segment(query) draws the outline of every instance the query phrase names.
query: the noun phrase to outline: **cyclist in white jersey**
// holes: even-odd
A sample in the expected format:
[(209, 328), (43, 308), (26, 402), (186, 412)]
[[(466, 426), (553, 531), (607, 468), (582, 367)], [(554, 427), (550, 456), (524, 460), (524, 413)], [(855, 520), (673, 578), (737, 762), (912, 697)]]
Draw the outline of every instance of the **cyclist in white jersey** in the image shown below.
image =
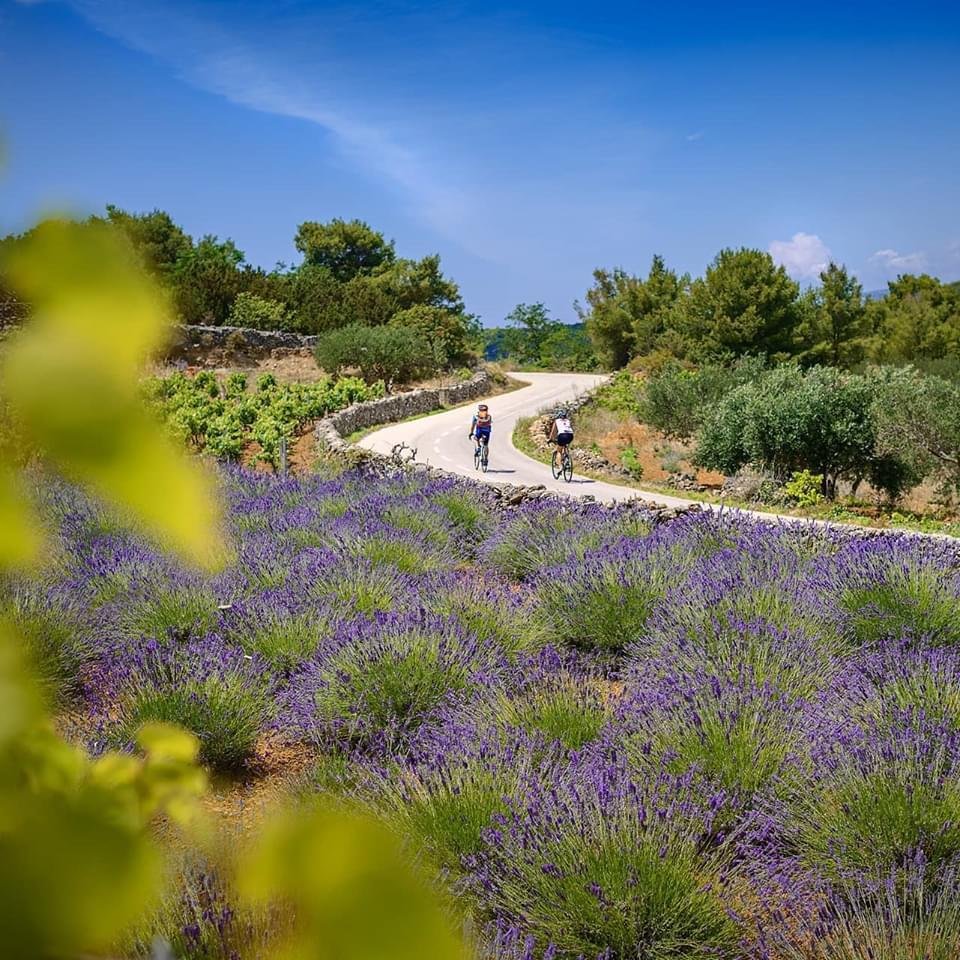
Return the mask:
[(551, 428), (549, 438), (550, 442), (556, 442), (562, 453), (565, 448), (567, 448), (574, 438), (574, 433), (568, 410), (564, 409), (560, 409), (555, 414)]

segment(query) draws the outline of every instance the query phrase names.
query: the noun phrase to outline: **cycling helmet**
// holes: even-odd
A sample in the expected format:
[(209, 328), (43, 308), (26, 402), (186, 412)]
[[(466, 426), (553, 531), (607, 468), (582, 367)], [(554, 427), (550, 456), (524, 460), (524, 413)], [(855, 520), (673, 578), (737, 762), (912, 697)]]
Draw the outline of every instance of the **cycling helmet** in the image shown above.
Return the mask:
[(488, 409), (488, 406), (485, 404), (479, 404), (478, 410), (484, 411)]
[(556, 416), (560, 418), (566, 418), (570, 415), (568, 409), (564, 407), (557, 410)]

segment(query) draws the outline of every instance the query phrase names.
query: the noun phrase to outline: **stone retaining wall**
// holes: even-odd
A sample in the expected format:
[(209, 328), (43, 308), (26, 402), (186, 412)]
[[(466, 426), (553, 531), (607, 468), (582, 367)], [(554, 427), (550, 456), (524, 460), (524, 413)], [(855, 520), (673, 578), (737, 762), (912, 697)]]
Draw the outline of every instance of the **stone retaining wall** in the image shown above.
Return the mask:
[(371, 401), (354, 404), (318, 422), (316, 428), (318, 441), (329, 449), (336, 451), (346, 450), (350, 445), (343, 439), (359, 430), (402, 420), (409, 417), (432, 412), (446, 405), (454, 406), (490, 393), (493, 379), (487, 370), (481, 370), (470, 379), (445, 388), (421, 388)]
[(176, 325), (168, 353), (173, 356), (200, 350), (222, 350), (255, 354), (268, 354), (275, 350), (290, 351), (313, 350), (320, 336), (306, 335), (283, 331), (268, 331), (230, 326)]
[[(410, 470), (431, 476), (452, 478), (462, 483), (479, 485), (496, 503), (499, 509), (509, 509), (530, 500), (555, 499), (561, 504), (570, 502), (569, 498), (546, 489), (543, 485), (487, 484), (425, 464), (417, 463), (399, 464), (386, 455), (350, 444), (343, 438), (357, 431), (434, 411), (443, 405), (454, 405), (481, 397), (490, 391), (492, 379), (487, 371), (481, 371), (469, 380), (445, 389), (443, 398), (439, 389), (420, 389), (377, 400), (355, 404), (318, 422), (315, 429), (318, 443), (329, 452), (348, 461), (351, 465), (384, 472)], [(666, 521), (688, 511), (643, 501), (639, 498), (610, 505), (610, 509), (632, 509), (648, 515), (655, 523)], [(585, 402), (586, 397), (566, 405), (572, 410)], [(688, 509), (695, 512), (700, 506), (692, 506)]]

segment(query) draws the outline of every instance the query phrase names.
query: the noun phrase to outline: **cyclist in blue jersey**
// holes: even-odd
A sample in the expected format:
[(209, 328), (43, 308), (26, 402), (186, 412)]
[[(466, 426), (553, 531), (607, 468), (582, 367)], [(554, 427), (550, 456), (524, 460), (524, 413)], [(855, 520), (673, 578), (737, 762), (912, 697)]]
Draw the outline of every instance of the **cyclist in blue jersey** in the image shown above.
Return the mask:
[(477, 411), (473, 416), (470, 432), (467, 437), (476, 440), (477, 448), (476, 452), (479, 453), (481, 445), (489, 445), (492, 428), (492, 418), (486, 404), (480, 404)]

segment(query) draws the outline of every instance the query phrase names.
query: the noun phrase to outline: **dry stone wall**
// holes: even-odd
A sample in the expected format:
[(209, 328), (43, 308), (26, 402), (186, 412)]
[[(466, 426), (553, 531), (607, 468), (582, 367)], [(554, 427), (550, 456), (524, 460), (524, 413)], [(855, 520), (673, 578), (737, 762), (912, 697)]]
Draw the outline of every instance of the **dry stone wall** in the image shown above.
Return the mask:
[(354, 404), (318, 422), (316, 429), (318, 440), (329, 449), (337, 451), (345, 450), (350, 446), (343, 438), (360, 430), (402, 420), (409, 417), (432, 412), (446, 405), (457, 405), (487, 394), (491, 391), (492, 379), (488, 371), (482, 369), (469, 379), (445, 388), (421, 388), (371, 401)]
[[(411, 470), (432, 476), (451, 477), (462, 483), (479, 483), (471, 479), (425, 464), (415, 463), (399, 464), (383, 454), (350, 444), (344, 438), (360, 430), (434, 411), (443, 405), (454, 405), (484, 396), (490, 391), (492, 379), (487, 371), (481, 371), (468, 380), (444, 390), (422, 389), (353, 405), (318, 422), (316, 428), (317, 442), (329, 452), (346, 460), (352, 465), (379, 471)], [(485, 493), (490, 496), (500, 509), (509, 509), (529, 500), (554, 499), (564, 503), (570, 501), (540, 485), (529, 486), (509, 484), (495, 485), (482, 484)], [(632, 509), (647, 515), (655, 522), (667, 521), (686, 511), (659, 505), (637, 499), (610, 505), (610, 509)]]
[(243, 352), (255, 355), (266, 355), (276, 351), (312, 351), (319, 340), (319, 336), (305, 335), (284, 331), (268, 331), (230, 326), (175, 325), (174, 335), (168, 350), (169, 355), (174, 357), (199, 351), (220, 351)]

